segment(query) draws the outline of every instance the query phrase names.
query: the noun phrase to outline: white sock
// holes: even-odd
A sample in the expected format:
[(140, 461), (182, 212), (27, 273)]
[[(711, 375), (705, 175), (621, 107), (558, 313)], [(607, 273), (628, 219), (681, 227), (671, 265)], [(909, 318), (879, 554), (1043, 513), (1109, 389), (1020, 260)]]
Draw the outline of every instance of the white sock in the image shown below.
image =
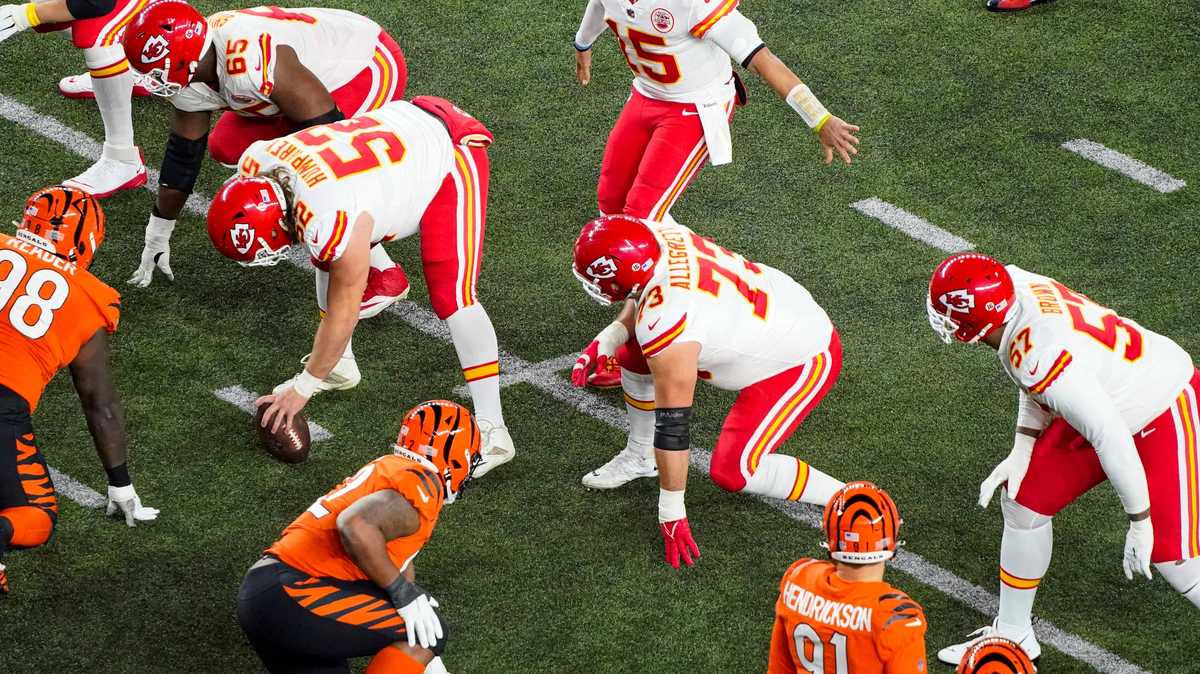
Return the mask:
[(757, 470), (751, 475), (742, 491), (748, 493), (779, 499), (798, 500), (802, 502), (824, 506), (836, 491), (842, 487), (843, 483), (791, 456), (771, 453), (760, 459)]
[[(91, 73), (96, 102), (101, 115), (105, 131), (105, 156), (124, 161), (140, 161), (134, 142), (134, 134), (132, 120), (132, 93), (135, 77), (128, 67), (122, 46), (118, 45), (84, 49), (85, 62)], [(117, 75), (101, 76), (123, 67), (124, 71)]]
[(1181, 562), (1159, 563), (1155, 565), (1156, 570), (1167, 580), (1170, 585), (1200, 609), (1200, 557)]
[(390, 257), (382, 244), (376, 244), (370, 248), (370, 267), (379, 270), (385, 270), (397, 265)]
[(640, 374), (621, 367), (621, 383), (625, 400), (629, 429), (626, 447), (639, 450), (647, 460), (654, 461), (653, 437), (655, 426), (655, 392), (653, 376), (649, 374)]
[(481, 421), (486, 421), (496, 426), (504, 426), (500, 393), (497, 337), (489, 316), (480, 304), (475, 303), (454, 313), (446, 321), (473, 401), (475, 415)]
[(1018, 639), (1032, 629), (1032, 611), (1037, 589), (1049, 566), (1052, 554), (1053, 539), (1051, 518), (1036, 513), (1010, 500), (1005, 492), (1000, 499), (1005, 518), (1005, 523), (1001, 546), (998, 628), (1002, 635)]

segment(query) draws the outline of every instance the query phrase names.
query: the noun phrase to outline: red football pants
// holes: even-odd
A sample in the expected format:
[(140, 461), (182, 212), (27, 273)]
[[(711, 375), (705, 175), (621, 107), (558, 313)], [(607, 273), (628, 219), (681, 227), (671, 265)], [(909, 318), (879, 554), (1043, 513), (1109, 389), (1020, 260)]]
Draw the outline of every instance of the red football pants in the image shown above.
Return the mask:
[(149, 4), (150, 0), (116, 0), (113, 10), (105, 15), (88, 19), (82, 19), (61, 23), (39, 25), (33, 29), (38, 32), (52, 32), (70, 29), (72, 42), (79, 49), (110, 46), (120, 46), (125, 29), (141, 11)]
[[(634, 89), (622, 110), (607, 140), (597, 192), (599, 210), (606, 214), (624, 214), (661, 221), (708, 160), (708, 151), (698, 112), (694, 104), (659, 101), (645, 96)], [(732, 98), (728, 104), (731, 116), (734, 105)]]
[(489, 160), (486, 148), (472, 148), (457, 145), (455, 149), (455, 165), (423, 215), (420, 226), (420, 244), (423, 269), (432, 307), (437, 316), (443, 320), (476, 302), (476, 284), (482, 263), (489, 179)]
[[(373, 59), (354, 79), (331, 93), (336, 106), (348, 118), (380, 108), (389, 101), (402, 100), (407, 85), (407, 68), (403, 53), (398, 45), (385, 31), (381, 31)], [(296, 123), (282, 115), (266, 117), (240, 115), (230, 110), (221, 115), (208, 138), (208, 148), (213, 159), (221, 164), (235, 165), (248, 147), (255, 142), (277, 138), (292, 133), (296, 128)]]
[[(1200, 556), (1200, 455), (1197, 450), (1197, 430), (1200, 424), (1197, 408), (1197, 391), (1200, 387), (1200, 372), (1196, 372), (1168, 409), (1135, 434), (1133, 438), (1147, 476), (1155, 541), (1151, 559), (1154, 563), (1178, 561)], [(1061, 418), (1056, 418), (1037, 440), (1029, 467), (1016, 498), (1018, 503), (1040, 514), (1053, 516), (1080, 496), (1107, 479), (1096, 453), (1087, 440)]]

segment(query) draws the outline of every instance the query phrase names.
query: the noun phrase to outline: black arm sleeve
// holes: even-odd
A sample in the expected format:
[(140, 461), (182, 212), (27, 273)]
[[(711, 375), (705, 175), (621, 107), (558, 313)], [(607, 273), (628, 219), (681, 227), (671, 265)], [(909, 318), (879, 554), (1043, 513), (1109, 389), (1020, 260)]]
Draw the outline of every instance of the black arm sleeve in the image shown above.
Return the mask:
[(198, 177), (206, 148), (207, 134), (196, 140), (189, 140), (171, 132), (167, 142), (161, 169), (160, 182), (161, 186), (178, 190), (187, 193), (191, 193)]
[(66, 6), (71, 15), (76, 19), (89, 19), (104, 16), (110, 13), (114, 10), (116, 4), (115, 0), (66, 0)]
[(297, 130), (299, 130), (319, 125), (328, 124), (344, 120), (345, 116), (336, 106), (328, 112), (308, 120), (302, 121), (297, 123)]

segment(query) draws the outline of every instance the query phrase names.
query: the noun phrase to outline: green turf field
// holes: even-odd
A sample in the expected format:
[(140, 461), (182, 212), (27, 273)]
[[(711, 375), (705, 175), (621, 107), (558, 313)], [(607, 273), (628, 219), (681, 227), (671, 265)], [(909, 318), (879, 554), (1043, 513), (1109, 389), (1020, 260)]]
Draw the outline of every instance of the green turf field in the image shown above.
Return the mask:
[[(892, 491), (905, 517), (909, 551), (995, 593), (1001, 514), (975, 506), (978, 484), (1009, 449), (1016, 393), (988, 350), (944, 347), (925, 324), (924, 285), (942, 253), (855, 212), (848, 204), (873, 196), (903, 207), (1005, 259), (1054, 276), (1200, 354), (1196, 320), (1200, 155), (1200, 4), (1151, 0), (1066, 0), (1022, 15), (990, 16), (980, 0), (755, 2), (742, 5), (769, 45), (807, 81), (834, 113), (862, 126), (862, 160), (851, 167), (820, 165), (817, 144), (793, 112), (757, 81), (734, 124), (735, 164), (702, 173), (673, 212), (679, 221), (800, 279), (829, 312), (844, 339), (845, 369), (831, 396), (783, 449), (838, 477), (873, 479)], [(233, 617), (241, 575), (288, 521), (337, 481), (388, 448), (403, 410), (418, 400), (449, 396), (463, 382), (453, 348), (387, 313), (360, 326), (354, 344), (364, 378), (357, 390), (317, 397), (305, 411), (334, 435), (301, 467), (279, 465), (255, 449), (248, 416), (211, 393), (231, 384), (262, 392), (294, 373), (316, 327), (311, 278), (293, 265), (246, 271), (217, 257), (194, 213), (182, 217), (171, 247), (176, 280), (137, 290), (124, 284), (138, 261), (151, 194), (141, 190), (108, 200), (109, 236), (93, 270), (124, 294), (123, 322), (114, 343), (115, 370), (128, 418), (135, 483), (146, 504), (163, 509), (159, 520), (132, 531), (64, 498), (57, 533), (49, 546), (7, 557), (16, 592), (0, 604), (0, 672), (252, 672), (259, 668)], [(464, 501), (449, 508), (417, 564), (419, 580), (440, 600), (453, 631), (444, 661), (456, 672), (762, 672), (778, 578), (793, 559), (818, 553), (818, 532), (753, 499), (723, 493), (694, 471), (688, 513), (704, 557), (696, 568), (676, 572), (663, 565), (655, 520), (656, 486), (647, 480), (613, 494), (587, 492), (578, 479), (622, 446), (623, 434), (527, 383), (505, 389), (506, 416), (519, 450), (517, 460), (475, 483)], [(582, 222), (595, 212), (594, 189), (605, 137), (628, 91), (630, 76), (609, 35), (598, 44), (591, 86), (575, 85), (571, 42), (584, 2), (519, 3), (472, 0), (400, 4), (344, 0), (328, 4), (366, 12), (389, 29), (409, 56), (409, 92), (449, 97), (494, 130), (489, 228), (481, 294), (507, 352), (534, 363), (579, 349), (612, 315), (584, 295), (569, 272), (569, 248)], [(1056, 556), (1039, 598), (1037, 615), (1151, 672), (1200, 672), (1192, 653), (1200, 617), (1161, 580), (1126, 583), (1120, 567), (1125, 521), (1112, 489), (1101, 487), (1056, 518)], [(103, 132), (93, 105), (59, 98), (56, 79), (81, 69), (82, 57), (62, 40), (29, 34), (0, 45), (0, 92), (98, 140)], [(89, 162), (16, 124), (0, 120), (0, 204), (8, 221), (31, 191), (82, 171)], [(34, 420), (49, 464), (102, 492), (105, 483), (67, 377), (52, 383)], [(928, 611), (930, 653), (991, 620), (935, 587), (896, 573), (893, 578)], [(1058, 148), (1073, 137), (1098, 141), (1190, 183), (1164, 195)], [(167, 105), (141, 99), (134, 104), (138, 139), (156, 167), (165, 138)], [(732, 396), (706, 388), (698, 398), (694, 442), (710, 447)], [(1050, 648), (1041, 668), (1053, 674), (1094, 670)], [(419, 269), (415, 239), (389, 246), (408, 269)], [(209, 195), (229, 173), (210, 162), (198, 189)], [(427, 303), (416, 273), (414, 299)], [(230, 5), (204, 1), (206, 13)]]

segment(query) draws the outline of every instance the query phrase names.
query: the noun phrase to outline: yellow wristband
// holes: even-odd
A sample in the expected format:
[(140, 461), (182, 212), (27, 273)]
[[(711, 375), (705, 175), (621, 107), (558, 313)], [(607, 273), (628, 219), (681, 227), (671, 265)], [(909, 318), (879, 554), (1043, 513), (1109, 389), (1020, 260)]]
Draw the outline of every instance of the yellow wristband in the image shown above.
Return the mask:
[(813, 129), (813, 133), (820, 133), (823, 127), (826, 123), (831, 117), (831, 113), (827, 112), (820, 119)]
[(30, 27), (37, 27), (41, 22), (36, 11), (36, 4), (31, 2), (24, 6), (26, 18)]

